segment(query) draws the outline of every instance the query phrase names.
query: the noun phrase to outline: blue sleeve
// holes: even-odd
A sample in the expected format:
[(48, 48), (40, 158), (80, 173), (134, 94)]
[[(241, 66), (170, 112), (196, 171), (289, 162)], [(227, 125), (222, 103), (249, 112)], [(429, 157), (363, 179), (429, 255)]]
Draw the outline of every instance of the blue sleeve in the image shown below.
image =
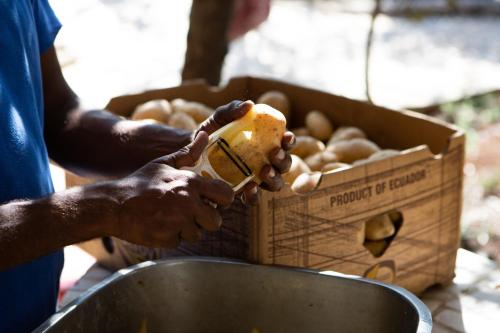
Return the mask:
[(61, 24), (55, 14), (47, 0), (33, 0), (33, 9), (37, 32), (39, 44), (40, 55), (52, 46), (57, 35), (61, 27)]

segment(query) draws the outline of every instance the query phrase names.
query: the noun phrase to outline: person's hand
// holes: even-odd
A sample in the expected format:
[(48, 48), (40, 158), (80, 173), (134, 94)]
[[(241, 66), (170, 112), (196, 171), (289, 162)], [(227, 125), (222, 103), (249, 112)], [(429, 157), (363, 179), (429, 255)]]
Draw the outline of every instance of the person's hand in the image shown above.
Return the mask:
[(269, 15), (270, 10), (271, 0), (236, 0), (234, 5), (233, 14), (229, 28), (228, 35), (228, 39), (231, 40), (241, 37), (251, 30), (255, 28), (265, 21)]
[(207, 133), (200, 131), (192, 142), (177, 152), (152, 161), (126, 178), (110, 183), (112, 196), (116, 204), (115, 210), (116, 214), (112, 224), (111, 235), (138, 244), (154, 247), (176, 247), (182, 239), (189, 241), (200, 240), (202, 228), (211, 231), (217, 230), (221, 225), (222, 219), (218, 211), (208, 203), (212, 202), (223, 207), (228, 207), (234, 199), (234, 193), (230, 186), (219, 180), (212, 180), (197, 175), (193, 172), (179, 169), (185, 166), (192, 166), (197, 161), (209, 141)]
[[(283, 136), (281, 148), (277, 148), (269, 154), (269, 160), (272, 163), (262, 168), (259, 177), (262, 181), (261, 188), (271, 191), (279, 191), (282, 187), (284, 183), (281, 175), (289, 170), (291, 163), (291, 158), (289, 152), (295, 143), (295, 137), (292, 132), (286, 131)], [(206, 132), (210, 134), (227, 124), (245, 115), (253, 107), (253, 102), (249, 101), (244, 102), (236, 100), (230, 103), (217, 108), (214, 114), (202, 123), (195, 135), (201, 131)], [(254, 182), (250, 182), (243, 188), (242, 195), (242, 200), (251, 204), (255, 204), (257, 197), (257, 184)]]

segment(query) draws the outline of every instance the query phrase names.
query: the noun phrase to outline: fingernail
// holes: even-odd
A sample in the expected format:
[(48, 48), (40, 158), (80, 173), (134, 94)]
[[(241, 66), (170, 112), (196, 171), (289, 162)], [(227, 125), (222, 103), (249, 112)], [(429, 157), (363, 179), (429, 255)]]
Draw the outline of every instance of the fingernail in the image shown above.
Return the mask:
[(295, 144), (296, 139), (295, 135), (293, 136), (292, 137), (290, 141), (290, 144)]
[(252, 194), (256, 194), (258, 191), (258, 187), (256, 186), (252, 188), (251, 187), (251, 192)]
[(269, 172), (268, 173), (268, 177), (270, 178), (274, 178), (276, 175), (276, 173), (274, 169), (275, 168), (271, 168)]
[(282, 149), (280, 149), (276, 156), (279, 160), (283, 160), (284, 159), (286, 155), (284, 150)]

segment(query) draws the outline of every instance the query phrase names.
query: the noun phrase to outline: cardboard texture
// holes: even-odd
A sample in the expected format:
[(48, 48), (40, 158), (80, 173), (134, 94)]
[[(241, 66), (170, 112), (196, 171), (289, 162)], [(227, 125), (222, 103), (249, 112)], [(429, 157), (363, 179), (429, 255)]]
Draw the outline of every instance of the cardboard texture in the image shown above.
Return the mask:
[[(289, 97), (292, 107), (292, 119), (289, 128), (302, 126), (307, 111), (316, 109), (326, 113), (335, 126), (357, 126), (364, 130), (368, 137), (382, 147), (402, 150), (401, 155), (328, 174), (323, 176), (317, 189), (306, 195), (297, 195), (288, 187), (277, 193), (262, 191), (257, 207), (249, 208), (237, 201), (225, 214), (222, 229), (215, 233), (205, 233), (203, 240), (196, 244), (183, 244), (176, 250), (147, 249), (123, 242), (115, 242), (118, 254), (130, 262), (174, 255), (205, 255), (238, 258), (260, 263), (328, 270), (370, 277), (397, 284), (415, 293), (420, 293), (433, 284), (448, 284), (453, 279), (456, 253), (459, 244), (464, 154), (464, 133), (457, 128), (423, 115), (408, 111), (395, 111), (323, 92), (277, 81), (250, 77), (234, 78), (223, 88), (208, 87), (200, 81), (173, 88), (149, 91), (139, 94), (113, 98), (106, 108), (119, 115), (129, 116), (138, 104), (157, 98), (194, 100), (215, 107), (236, 100), (255, 100), (263, 93), (270, 90), (280, 90)], [(360, 242), (359, 235), (366, 220), (376, 215), (396, 210), (402, 214), (397, 233), (381, 257), (375, 258)], [(81, 182), (68, 175), (68, 185), (77, 185)]]

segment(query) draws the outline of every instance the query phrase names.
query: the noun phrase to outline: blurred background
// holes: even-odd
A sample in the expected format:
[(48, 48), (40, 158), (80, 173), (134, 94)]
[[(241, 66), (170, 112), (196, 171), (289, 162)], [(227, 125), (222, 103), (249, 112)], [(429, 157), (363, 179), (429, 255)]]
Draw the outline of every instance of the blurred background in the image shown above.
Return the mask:
[[(467, 132), (467, 152), (461, 246), (500, 262), (500, 0), (242, 0), (228, 1), (195, 0), (205, 6), (215, 6), (213, 17), (229, 19), (226, 23), (229, 39), (220, 44), (221, 36), (213, 36), (214, 48), (211, 52), (224, 51), (214, 60), (207, 61), (203, 66), (217, 69), (206, 78), (214, 84), (227, 82), (231, 77), (247, 74), (275, 78), (398, 109), (412, 109), (455, 123)], [(167, 1), (163, 0), (49, 0), (64, 26), (55, 42), (67, 81), (89, 107), (103, 107), (111, 97), (149, 89), (173, 86), (181, 83), (186, 52), (192, 0)], [(57, 189), (65, 188), (63, 172), (54, 166), (53, 170)], [(191, 68), (184, 72), (185, 79), (197, 71), (208, 69)], [(214, 18), (213, 24), (221, 27), (222, 21)], [(198, 24), (207, 22), (207, 17), (202, 17)], [(213, 62), (222, 66), (220, 72)]]

